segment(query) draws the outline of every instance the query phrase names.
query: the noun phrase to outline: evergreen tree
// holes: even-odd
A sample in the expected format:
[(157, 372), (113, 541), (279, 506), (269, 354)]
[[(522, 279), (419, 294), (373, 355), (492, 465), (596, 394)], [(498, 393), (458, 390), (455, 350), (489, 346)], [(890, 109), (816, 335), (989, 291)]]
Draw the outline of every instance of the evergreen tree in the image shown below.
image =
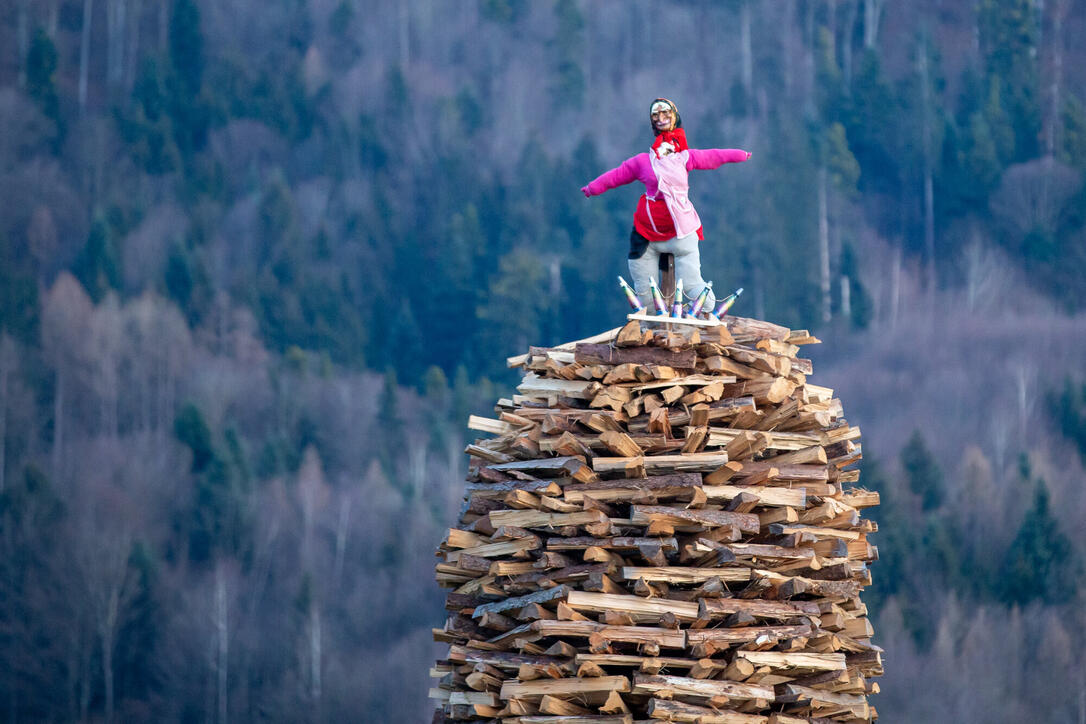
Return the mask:
[(842, 246), (840, 261), (840, 274), (848, 280), (851, 316), (849, 321), (855, 329), (865, 329), (870, 321), (872, 313), (872, 300), (866, 288), (862, 282), (855, 247), (850, 243), (846, 242)]
[(121, 285), (121, 262), (111, 226), (103, 214), (96, 214), (91, 226), (87, 241), (73, 265), (72, 272), (95, 302), (99, 302), (110, 289), (119, 289)]
[(130, 607), (130, 613), (119, 633), (117, 643), (117, 689), (120, 693), (119, 700), (133, 700), (147, 702), (159, 691), (166, 673), (160, 665), (160, 645), (163, 624), (162, 603), (159, 599), (159, 570), (153, 546), (139, 540), (133, 545), (128, 564), (135, 573), (134, 593)]
[(170, 111), (175, 140), (183, 158), (187, 159), (205, 147), (211, 119), (210, 108), (203, 94), (205, 63), (203, 34), (201, 28), (201, 15), (195, 0), (176, 0), (169, 28), (169, 56), (171, 69), (170, 86)]
[(483, 18), (493, 22), (505, 24), (515, 24), (529, 12), (530, 8), (528, 0), (479, 0), (479, 11)]
[(196, 562), (205, 562), (220, 554), (245, 557), (250, 549), (249, 542), (251, 519), (246, 486), (226, 457), (220, 453), (201, 411), (193, 403), (187, 403), (179, 412), (174, 423), (174, 436), (191, 451), (192, 459), (190, 469), (194, 484), (192, 499), (188, 507), (186, 519), (180, 522), (182, 534), (186, 536), (189, 557)]
[(981, 0), (977, 7), (980, 38), (985, 60), (985, 69), (994, 94), (999, 98), (999, 104), (1008, 117), (1008, 125), (1011, 136), (1011, 154), (1004, 158), (1006, 162), (1019, 162), (1033, 158), (1038, 154), (1041, 125), (1041, 116), (1039, 100), (1038, 31), (1032, 0)]
[(26, 256), (17, 252), (8, 235), (0, 228), (0, 333), (7, 333), (24, 344), (33, 345), (38, 344), (39, 315), (38, 284), (33, 273), (28, 267)]
[(963, 166), (971, 183), (966, 187), (967, 191), (963, 194), (974, 208), (982, 208), (986, 205), (988, 196), (998, 183), (1001, 171), (998, 149), (986, 116), (980, 112), (976, 112), (969, 119), (969, 124), (963, 148)]
[(1023, 605), (1036, 599), (1054, 605), (1064, 600), (1063, 592), (1075, 588), (1078, 571), (1070, 541), (1062, 531), (1057, 520), (1049, 510), (1049, 494), (1044, 480), (1038, 480), (1031, 508), (1027, 511), (1018, 532), (1007, 553), (1004, 568), (1005, 598), (1008, 602)]
[(552, 102), (557, 107), (578, 107), (584, 102), (585, 80), (581, 65), (581, 56), (584, 44), (584, 18), (574, 0), (557, 0), (554, 7), (554, 12), (557, 22), (555, 35), (552, 41), (557, 62), (554, 72), (555, 79), (551, 89)]
[(1086, 383), (1080, 384), (1073, 383), (1070, 377), (1066, 377), (1064, 383), (1063, 388), (1058, 395), (1050, 394), (1048, 399), (1050, 411), (1055, 418), (1059, 428), (1065, 437), (1074, 442), (1085, 465), (1086, 463)]
[(390, 367), (386, 370), (383, 386), (378, 403), (377, 430), (378, 457), (387, 478), (396, 485), (399, 479), (398, 461), (400, 460), (406, 433), (398, 402), (398, 386), (396, 368)]
[(916, 429), (901, 452), (901, 462), (907, 478), (910, 490), (920, 498), (922, 509), (928, 511), (940, 507), (945, 497), (945, 485), (942, 471), (934, 457), (927, 447), (920, 431)]
[(448, 380), (443, 370), (436, 366), (430, 366), (427, 370), (423, 379), (425, 399), (431, 412), (427, 417), (427, 421), (429, 428), (431, 446), (438, 451), (443, 451), (450, 426), (449, 417), (451, 402)]
[(210, 305), (212, 293), (211, 284), (204, 266), (201, 262), (199, 256), (188, 249), (185, 244), (179, 242), (172, 244), (164, 272), (164, 283), (167, 296), (175, 301), (186, 317), (189, 323), (194, 326), (200, 322)]
[(878, 54), (871, 48), (861, 54), (853, 81), (851, 94), (842, 112), (849, 144), (862, 171), (859, 180), (860, 190), (890, 192), (899, 186), (901, 174), (902, 154), (900, 149), (902, 137), (901, 129), (902, 115), (900, 101), (884, 74)]
[(1062, 112), (1063, 132), (1062, 138), (1063, 142), (1058, 154), (1061, 160), (1081, 170), (1086, 170), (1086, 107), (1077, 97), (1071, 96), (1066, 99)]
[(181, 166), (180, 154), (175, 140), (172, 121), (169, 112), (171, 107), (166, 84), (157, 61), (153, 56), (144, 60), (133, 88), (131, 108), (130, 112), (117, 114), (118, 125), (121, 133), (137, 163), (149, 174), (156, 175), (172, 172)]
[(37, 104), (45, 117), (55, 124), (58, 147), (63, 132), (60, 114), (59, 101), (55, 78), (58, 60), (57, 50), (53, 42), (43, 29), (39, 28), (35, 33), (29, 48), (26, 64), (26, 89), (28, 94)]
[(202, 87), (205, 63), (204, 52), (204, 42), (201, 26), (201, 14), (195, 0), (176, 0), (169, 28), (169, 56), (178, 86), (177, 90), (186, 97), (192, 98), (199, 94)]

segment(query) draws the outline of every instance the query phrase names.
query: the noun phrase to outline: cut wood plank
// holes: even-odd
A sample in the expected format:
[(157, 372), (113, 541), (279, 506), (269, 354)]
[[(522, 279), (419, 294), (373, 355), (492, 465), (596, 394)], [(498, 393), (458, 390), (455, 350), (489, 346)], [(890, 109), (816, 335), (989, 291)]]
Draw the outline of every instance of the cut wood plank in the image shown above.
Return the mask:
[(732, 335), (738, 341), (742, 339), (751, 340), (764, 339), (787, 340), (791, 334), (791, 330), (785, 327), (760, 320), (742, 317), (735, 317), (728, 315), (721, 320)]
[[(822, 441), (822, 435), (815, 433), (789, 433), (772, 431), (759, 433), (768, 436), (767, 448), (777, 450), (794, 451), (820, 445)], [(725, 446), (737, 437), (749, 432), (748, 430), (733, 428), (710, 427), (706, 445), (712, 447)]]
[(647, 709), (648, 716), (653, 717), (653, 721), (688, 722), (696, 724), (769, 724), (770, 720), (767, 716), (695, 705), (667, 699), (654, 698), (649, 701)]
[(557, 586), (553, 588), (518, 597), (511, 597), (501, 601), (476, 606), (472, 614), (472, 618), (477, 618), (488, 612), (495, 613), (521, 608), (528, 605), (556, 601), (565, 599), (572, 590), (567, 586)]
[(577, 610), (599, 613), (610, 611), (629, 613), (639, 620), (657, 620), (666, 613), (670, 613), (683, 622), (697, 619), (699, 607), (696, 602), (676, 601), (661, 599), (648, 599), (631, 595), (618, 595), (572, 591), (567, 600), (567, 605)]
[(695, 388), (724, 383), (734, 383), (735, 379), (729, 376), (707, 375), (696, 374), (670, 379), (665, 378), (656, 382), (622, 385), (634, 393), (662, 389), (674, 386), (681, 386)]
[(502, 724), (633, 724), (633, 718), (628, 714), (610, 714), (604, 715), (567, 716), (561, 715), (537, 715), (506, 717), (501, 718)]
[(491, 524), (495, 526), (514, 526), (524, 528), (559, 528), (563, 526), (582, 526), (594, 523), (606, 523), (610, 520), (603, 511), (593, 510), (574, 513), (551, 513), (546, 511), (527, 509), (529, 510), (514, 510), (492, 511), (489, 515)]
[(806, 488), (791, 488), (760, 486), (705, 485), (701, 489), (709, 500), (730, 500), (743, 493), (748, 493), (758, 497), (758, 505), (765, 506), (805, 508), (806, 504)]
[(699, 600), (699, 618), (710, 620), (719, 619), (737, 613), (747, 613), (756, 618), (777, 619), (791, 619), (806, 616), (817, 616), (819, 612), (818, 603), (802, 601), (771, 601), (735, 598), (704, 598)]
[(651, 676), (635, 673), (632, 694), (650, 694), (662, 691), (670, 691), (677, 695), (699, 698), (723, 697), (736, 700), (761, 699), (771, 701), (776, 698), (773, 688), (742, 683), (723, 681), (716, 681), (664, 675)]
[(446, 562), (455, 563), (463, 555), (469, 555), (486, 558), (497, 557), (511, 555), (540, 547), (541, 542), (537, 539), (525, 539), (491, 543), (449, 552), (446, 556)]
[(578, 344), (575, 350), (575, 360), (582, 364), (610, 364), (614, 365), (627, 363), (664, 365), (679, 369), (694, 369), (697, 354), (692, 349), (674, 352), (665, 348), (651, 347), (620, 348), (597, 344)]
[[(574, 350), (577, 344), (590, 344), (603, 343), (614, 339), (623, 327), (617, 327), (608, 331), (579, 340), (563, 343), (550, 348), (550, 350), (559, 350), (563, 351)], [(507, 367), (512, 368), (518, 367), (528, 363), (530, 356), (528, 353), (507, 358)]]
[(610, 677), (549, 679), (523, 682), (515, 680), (508, 680), (503, 683), (500, 695), (502, 699), (538, 699), (545, 695), (571, 695), (584, 693), (617, 691), (628, 692), (631, 687), (629, 679), (624, 676), (608, 676)]
[(621, 579), (628, 581), (635, 581), (640, 579), (650, 583), (655, 582), (663, 582), (679, 584), (700, 583), (716, 578), (726, 582), (748, 582), (751, 577), (751, 569), (739, 567), (718, 568), (677, 567), (622, 567), (621, 572)]
[(495, 434), (504, 434), (516, 432), (519, 428), (507, 422), (482, 417), (470, 414), (467, 427), (473, 430)]
[(487, 466), (491, 470), (502, 472), (519, 472), (528, 473), (545, 477), (562, 477), (566, 475), (583, 480), (585, 473), (581, 470), (587, 468), (585, 461), (577, 457), (565, 456), (566, 457), (547, 458), (500, 463)]
[(713, 628), (687, 631), (688, 644), (692, 646), (706, 643), (733, 644), (754, 642), (761, 638), (768, 640), (775, 640), (808, 636), (812, 633), (812, 627), (806, 624), (801, 625), (753, 626), (742, 628)]
[(643, 546), (655, 544), (660, 546), (664, 552), (674, 552), (678, 550), (677, 540), (673, 537), (645, 537), (617, 536), (608, 538), (598, 537), (578, 537), (550, 538), (547, 542), (547, 549), (556, 551), (567, 550), (580, 550), (590, 548), (601, 548), (607, 550), (640, 550)]
[(513, 640), (530, 633), (542, 637), (558, 636), (587, 638), (595, 634), (606, 640), (631, 643), (647, 643), (669, 648), (684, 648), (686, 644), (686, 635), (685, 631), (645, 626), (619, 626), (602, 624), (590, 621), (539, 620), (517, 628), (491, 641), (494, 643)]
[(766, 380), (748, 380), (724, 385), (723, 397), (741, 397), (748, 396), (753, 397), (756, 403), (760, 405), (776, 405), (790, 396), (796, 388), (796, 384), (783, 377), (779, 377)]
[(594, 381), (580, 381), (555, 379), (539, 377), (533, 373), (528, 373), (517, 387), (518, 392), (527, 395), (542, 395), (555, 394), (576, 399), (582, 399), (589, 400), (593, 399), (602, 387), (601, 383)]
[(765, 666), (775, 669), (800, 669), (814, 671), (834, 671), (846, 669), (846, 659), (844, 654), (834, 653), (788, 652), (762, 651), (745, 651), (741, 650), (736, 652), (736, 657), (749, 661), (756, 666)]
[(622, 472), (631, 461), (642, 461), (647, 473), (694, 472), (708, 472), (714, 470), (728, 462), (727, 454), (721, 453), (689, 453), (677, 455), (660, 455), (646, 456), (642, 458), (624, 457), (595, 457), (592, 462), (593, 469), (598, 473)]
[(626, 433), (617, 431), (608, 431), (603, 433), (599, 437), (599, 441), (610, 451), (618, 456), (629, 457), (636, 457), (644, 454), (644, 450)]
[(647, 525), (654, 520), (665, 520), (678, 523), (691, 523), (709, 527), (728, 526), (737, 526), (742, 532), (757, 533), (760, 529), (760, 523), (757, 515), (724, 511), (702, 510), (687, 510), (677, 509), (666, 506), (653, 506), (631, 505), (630, 521), (637, 525)]

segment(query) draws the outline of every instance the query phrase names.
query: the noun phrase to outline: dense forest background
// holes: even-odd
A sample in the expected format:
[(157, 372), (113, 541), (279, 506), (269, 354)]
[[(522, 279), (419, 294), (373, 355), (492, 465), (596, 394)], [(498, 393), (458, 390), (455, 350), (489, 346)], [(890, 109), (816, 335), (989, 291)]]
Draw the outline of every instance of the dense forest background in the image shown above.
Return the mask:
[(693, 147), (745, 147), (752, 161), (692, 176), (693, 197), (704, 221), (703, 268), (719, 289), (747, 288), (735, 312), (810, 330), (827, 343), (813, 353), (818, 383), (833, 386), (865, 438), (864, 484), (882, 492), (875, 584), (868, 595), (887, 666), (877, 706), (886, 721), (1086, 722), (1086, 590), (1083, 586), (1086, 432), (1086, 47), (1086, 6), (1077, 0), (612, 0), (403, 0), (1, 0), (0, 14), (0, 722), (425, 721), (431, 627), (443, 619), (430, 554), (454, 516), (463, 481), (466, 415), (485, 410), (514, 383), (504, 357), (617, 326), (626, 305), (617, 289), (637, 190), (632, 186), (586, 201), (579, 187), (650, 144), (646, 107), (657, 94), (676, 100)]

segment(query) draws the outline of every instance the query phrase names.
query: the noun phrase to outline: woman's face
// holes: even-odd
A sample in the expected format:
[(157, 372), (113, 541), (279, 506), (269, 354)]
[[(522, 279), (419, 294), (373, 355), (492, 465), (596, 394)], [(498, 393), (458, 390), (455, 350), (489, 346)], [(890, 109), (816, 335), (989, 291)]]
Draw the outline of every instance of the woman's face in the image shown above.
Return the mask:
[(670, 108), (662, 108), (652, 113), (650, 117), (655, 127), (659, 131), (666, 131), (671, 130), (674, 122), (674, 116)]

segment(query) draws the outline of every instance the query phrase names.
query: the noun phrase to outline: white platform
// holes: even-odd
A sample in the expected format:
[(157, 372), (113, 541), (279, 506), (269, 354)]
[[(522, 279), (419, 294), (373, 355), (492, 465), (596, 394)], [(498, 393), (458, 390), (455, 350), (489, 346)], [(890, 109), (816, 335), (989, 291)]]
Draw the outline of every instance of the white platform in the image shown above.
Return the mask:
[(642, 322), (652, 322), (660, 324), (693, 326), (694, 327), (712, 327), (721, 326), (723, 323), (715, 319), (703, 320), (686, 317), (682, 318), (673, 318), (669, 316), (643, 313), (632, 313), (626, 316), (628, 320), (634, 320)]

